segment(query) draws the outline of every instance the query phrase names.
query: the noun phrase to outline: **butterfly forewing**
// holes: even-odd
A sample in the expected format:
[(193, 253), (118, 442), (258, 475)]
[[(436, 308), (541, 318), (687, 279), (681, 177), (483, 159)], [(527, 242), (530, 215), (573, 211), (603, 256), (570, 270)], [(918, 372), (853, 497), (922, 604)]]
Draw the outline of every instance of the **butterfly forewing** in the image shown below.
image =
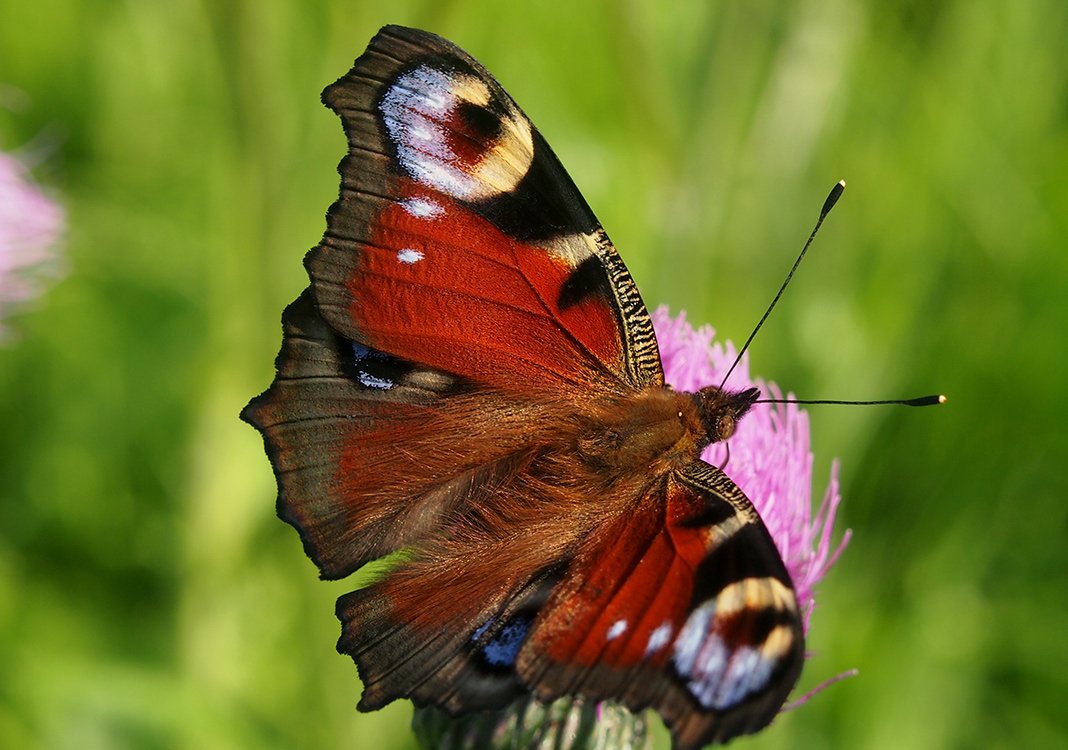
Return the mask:
[(328, 214), (328, 232), (306, 260), (321, 313), (340, 334), (373, 348), (506, 390), (529, 390), (535, 386), (605, 387), (661, 385), (662, 373), (649, 316), (626, 269), (595, 217), (538, 131), (487, 71), (459, 48), (434, 35), (397, 27), (383, 28), (347, 75), (324, 91), (323, 101), (341, 116), (351, 150), (340, 166), (343, 192)]
[(366, 687), (359, 707), (368, 711), (401, 697), (459, 712), (492, 708), (528, 691), (543, 699), (572, 694), (656, 709), (671, 728), (678, 748), (692, 748), (760, 729), (776, 714), (801, 670), (803, 637), (792, 585), (773, 542), (747, 499), (722, 472), (696, 459), (711, 433), (690, 396), (666, 389), (649, 315), (629, 274), (598, 222), (537, 130), (488, 72), (455, 45), (426, 32), (386, 26), (347, 75), (324, 91), (323, 101), (341, 117), (349, 142), (339, 200), (329, 209), (327, 234), (305, 259), (312, 285), (283, 314), (283, 342), (274, 383), (242, 415), (261, 431), (279, 483), (278, 515), (296, 527), (324, 577), (342, 577), (374, 559), (399, 551), (392, 568), (375, 583), (338, 600), (343, 630), (337, 649), (354, 657)]

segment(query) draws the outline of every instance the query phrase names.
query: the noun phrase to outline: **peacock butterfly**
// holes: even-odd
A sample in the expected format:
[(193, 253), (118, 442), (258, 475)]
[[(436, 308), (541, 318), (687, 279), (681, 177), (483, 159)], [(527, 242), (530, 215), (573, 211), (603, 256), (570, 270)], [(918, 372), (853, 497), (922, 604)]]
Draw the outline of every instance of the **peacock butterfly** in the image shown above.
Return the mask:
[(365, 688), (358, 708), (371, 711), (401, 697), (456, 713), (499, 707), (528, 692), (545, 702), (566, 694), (620, 701), (632, 709), (654, 708), (683, 750), (757, 731), (772, 721), (799, 677), (804, 649), (802, 624), (790, 575), (752, 504), (721, 470), (698, 459), (705, 445), (728, 438), (759, 395), (754, 388), (734, 393), (712, 385), (690, 394), (666, 387), (650, 317), (631, 277), (608, 237), (546, 142), (509, 95), (481, 65), (450, 42), (424, 31), (388, 26), (379, 31), (351, 71), (323, 92), (323, 102), (341, 117), (350, 150), (340, 163), (341, 197), (329, 208), (325, 237), (304, 259), (311, 285), (283, 312), (283, 339), (274, 382), (241, 415), (261, 432), (279, 484), (278, 514), (295, 528), (324, 578), (341, 579), (373, 560), (404, 550), (399, 562), (375, 583), (341, 597), (336, 610), (343, 625), (338, 649), (354, 658)]

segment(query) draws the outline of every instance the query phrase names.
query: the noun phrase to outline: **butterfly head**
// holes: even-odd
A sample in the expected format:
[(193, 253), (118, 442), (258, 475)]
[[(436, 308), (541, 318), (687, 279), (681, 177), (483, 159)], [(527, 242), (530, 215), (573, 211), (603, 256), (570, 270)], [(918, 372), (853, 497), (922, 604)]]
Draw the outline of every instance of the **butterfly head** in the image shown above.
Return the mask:
[(693, 394), (700, 419), (704, 426), (705, 445), (729, 439), (735, 432), (738, 422), (750, 409), (761, 394), (756, 387), (737, 392), (727, 391), (715, 386), (709, 386)]

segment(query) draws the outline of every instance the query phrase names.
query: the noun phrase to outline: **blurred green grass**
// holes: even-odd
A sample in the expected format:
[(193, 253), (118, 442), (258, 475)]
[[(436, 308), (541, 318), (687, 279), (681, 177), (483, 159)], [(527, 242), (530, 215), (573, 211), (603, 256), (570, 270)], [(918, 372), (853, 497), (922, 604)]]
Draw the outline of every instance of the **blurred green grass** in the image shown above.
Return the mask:
[(781, 719), (745, 747), (1050, 747), (1068, 744), (1068, 502), (1064, 329), (1068, 318), (1068, 72), (1063, 53), (1068, 7), (1054, 0), (958, 2), (544, 3), (526, 6), (468, 2), (105, 2), (40, 0), (0, 5), (0, 82), (23, 92), (23, 107), (0, 111), (0, 149), (30, 144), (44, 158), (37, 175), (60, 195), (69, 213), (69, 277), (15, 323), (23, 340), (0, 351), (0, 747), (410, 748), (407, 705), (359, 716), (355, 669), (334, 651), (333, 599), (352, 584), (318, 582), (292, 531), (273, 518), (274, 484), (257, 435), (235, 417), (243, 403), (270, 381), (282, 307), (306, 284), (299, 259), (320, 237), (344, 142), (337, 119), (317, 103), (320, 89), (344, 72), (380, 25), (391, 21), (428, 28), (455, 40), (493, 70), (551, 142), (625, 257), (650, 306), (666, 302), (737, 341), (745, 338), (788, 267), (831, 183), (844, 176), (851, 185), (790, 292), (753, 347), (752, 369), (802, 396), (860, 398), (946, 391), (951, 405), (934, 411), (823, 408), (812, 415), (819, 478), (835, 454), (843, 460), (844, 520), (855, 540), (822, 589), (803, 688), (854, 665), (862, 673)]

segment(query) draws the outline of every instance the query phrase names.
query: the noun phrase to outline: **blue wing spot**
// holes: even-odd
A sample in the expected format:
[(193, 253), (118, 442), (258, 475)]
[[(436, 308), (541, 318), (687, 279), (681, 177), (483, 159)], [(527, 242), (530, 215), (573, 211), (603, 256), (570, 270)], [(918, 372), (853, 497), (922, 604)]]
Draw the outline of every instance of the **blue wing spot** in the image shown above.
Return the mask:
[(393, 361), (388, 355), (353, 341), (351, 345), (357, 378), (360, 384), (366, 388), (385, 390), (395, 387), (396, 383), (393, 379), (384, 376), (386, 372), (395, 369)]
[[(493, 667), (513, 667), (518, 654), (533, 621), (527, 616), (519, 615), (509, 621), (486, 643), (481, 648), (481, 653), (487, 664)], [(483, 634), (493, 622), (493, 619), (478, 628), (472, 636), (473, 641)]]
[(491, 625), (495, 622), (496, 618), (491, 618), (484, 623), (475, 630), (471, 637), (471, 641), (476, 641), (481, 638), (481, 637)]

